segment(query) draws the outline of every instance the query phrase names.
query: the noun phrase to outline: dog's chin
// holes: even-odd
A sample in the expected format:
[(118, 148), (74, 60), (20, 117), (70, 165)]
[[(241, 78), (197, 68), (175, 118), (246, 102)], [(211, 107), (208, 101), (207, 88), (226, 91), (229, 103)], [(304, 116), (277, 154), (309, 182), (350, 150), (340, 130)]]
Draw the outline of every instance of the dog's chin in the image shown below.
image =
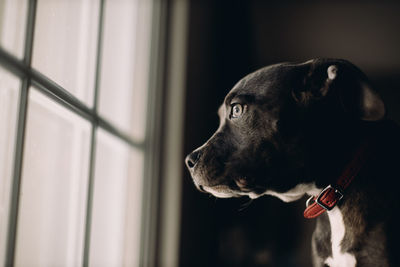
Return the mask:
[(230, 187), (225, 185), (209, 186), (202, 186), (203, 191), (211, 194), (216, 197), (221, 198), (231, 198), (236, 197), (247, 196), (252, 199), (258, 198), (264, 195), (269, 195), (274, 196), (280, 199), (285, 202), (292, 202), (302, 198), (305, 194), (310, 195), (317, 195), (321, 189), (317, 188), (314, 183), (303, 183), (295, 186), (289, 190), (285, 192), (278, 192), (271, 190), (265, 190), (264, 192), (258, 193), (253, 191), (243, 190), (245, 191), (231, 189)]
[(252, 199), (258, 198), (259, 197), (263, 195), (264, 194), (258, 194), (253, 192), (236, 190), (231, 189), (229, 186), (223, 185), (218, 185), (216, 186), (211, 186), (213, 187), (207, 186), (202, 186), (202, 188), (205, 192), (209, 193), (218, 198), (231, 198), (238, 197), (247, 196)]
[(202, 182), (201, 184), (199, 181), (204, 181), (204, 178), (200, 179), (200, 176), (195, 176), (192, 172), (193, 181), (197, 189), (202, 192), (208, 193), (218, 198), (234, 198), (239, 197), (246, 196), (252, 199), (255, 199), (264, 195), (265, 195), (266, 190), (252, 190), (250, 185), (244, 182), (244, 179), (239, 179), (239, 178), (235, 180), (235, 185), (231, 186), (223, 184), (215, 185), (206, 185)]
[(204, 191), (211, 194), (216, 197), (221, 198), (228, 198), (237, 197), (241, 196), (239, 195), (229, 188), (230, 187), (219, 185), (221, 186), (212, 186), (214, 187), (204, 186), (202, 187)]

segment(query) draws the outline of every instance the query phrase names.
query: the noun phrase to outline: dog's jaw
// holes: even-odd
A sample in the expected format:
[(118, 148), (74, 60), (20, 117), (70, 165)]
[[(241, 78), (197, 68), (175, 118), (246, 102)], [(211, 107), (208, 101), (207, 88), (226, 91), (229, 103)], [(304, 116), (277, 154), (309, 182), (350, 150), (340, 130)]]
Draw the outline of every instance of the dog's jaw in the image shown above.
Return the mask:
[(280, 199), (285, 202), (292, 202), (297, 200), (301, 198), (306, 194), (312, 196), (318, 195), (321, 189), (316, 187), (315, 183), (301, 183), (286, 192), (281, 193), (271, 190), (267, 190), (263, 193), (247, 192), (243, 192), (230, 189), (228, 186), (223, 186), (223, 185), (211, 187), (203, 186), (203, 190), (219, 198), (229, 198), (234, 197), (247, 196), (252, 199), (258, 198), (264, 195), (269, 195), (274, 196)]
[(269, 195), (274, 196), (280, 199), (285, 202), (292, 202), (297, 200), (301, 198), (306, 194), (311, 196), (312, 195), (318, 195), (318, 193), (322, 190), (318, 188), (317, 188), (315, 184), (316, 183), (302, 183), (295, 186), (295, 187), (291, 189), (286, 192), (280, 193), (272, 190), (268, 190), (266, 191), (262, 194), (258, 195), (254, 198), (264, 195)]
[(214, 187), (206, 186), (202, 186), (202, 188), (205, 192), (209, 193), (218, 198), (229, 198), (236, 197), (247, 196), (252, 199), (258, 198), (261, 195), (251, 192), (244, 192), (237, 190), (233, 190), (229, 187), (224, 185), (219, 185), (217, 186), (212, 186)]
[(229, 187), (225, 186), (217, 186), (213, 187), (203, 186), (203, 190), (213, 195), (218, 198), (227, 198), (236, 197), (240, 196), (240, 195), (233, 192)]

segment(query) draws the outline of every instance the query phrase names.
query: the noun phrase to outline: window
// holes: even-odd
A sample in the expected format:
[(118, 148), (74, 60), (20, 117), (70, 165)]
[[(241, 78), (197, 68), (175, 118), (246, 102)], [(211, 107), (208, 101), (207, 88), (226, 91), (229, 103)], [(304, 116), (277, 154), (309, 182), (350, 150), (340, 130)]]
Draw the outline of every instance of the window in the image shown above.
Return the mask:
[(148, 217), (155, 213), (151, 208), (158, 201), (144, 192), (151, 192), (152, 182), (156, 182), (158, 149), (155, 145), (160, 143), (160, 117), (161, 90), (156, 90), (154, 80), (158, 77), (154, 55), (159, 47), (153, 44), (162, 23), (160, 7), (149, 1), (111, 0), (82, 0), (78, 1), (60, 0), (2, 0), (0, 4), (0, 227), (0, 266), (140, 266), (152, 241), (148, 239), (154, 225)]

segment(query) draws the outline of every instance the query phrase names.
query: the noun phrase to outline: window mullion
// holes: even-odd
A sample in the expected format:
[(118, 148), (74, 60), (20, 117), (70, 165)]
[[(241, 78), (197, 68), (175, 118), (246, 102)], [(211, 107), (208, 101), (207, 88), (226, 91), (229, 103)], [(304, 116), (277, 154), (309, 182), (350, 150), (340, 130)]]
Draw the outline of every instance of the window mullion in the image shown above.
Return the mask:
[(30, 0), (29, 3), (27, 16), (28, 16), (26, 29), (25, 42), (24, 56), (23, 61), (26, 66), (29, 67), (31, 66), (32, 58), (33, 44), (35, 25), (37, 2), (36, 0)]
[[(14, 266), (16, 242), (17, 226), (19, 202), (21, 180), (21, 176), (23, 156), (24, 140), (26, 125), (26, 112), (27, 110), (29, 89), (31, 81), (29, 76), (25, 76), (22, 83), (20, 94), (17, 128), (17, 135), (15, 147), (13, 177), (11, 193), (10, 210), (8, 225), (7, 248), (5, 266)], [(25, 68), (30, 68), (32, 57), (33, 43), (34, 29), (37, 1), (35, 0), (30, 0), (28, 5), (27, 20), (25, 36), (25, 43), (23, 63)]]
[[(91, 227), (92, 219), (93, 199), (94, 177), (95, 162), (96, 148), (96, 132), (99, 125), (99, 120), (92, 120), (91, 142), (90, 155), (89, 177), (88, 182), (87, 204), (86, 207), (86, 220), (85, 231), (83, 263), (83, 267), (89, 266), (89, 253), (90, 249)], [(97, 111), (98, 104), (99, 92), (99, 88), (101, 68), (101, 59), (102, 41), (103, 35), (104, 15), (104, 11), (105, 5), (104, 0), (100, 0), (98, 35), (97, 42), (96, 62), (95, 83), (93, 105), (93, 112), (96, 117), (98, 117)]]

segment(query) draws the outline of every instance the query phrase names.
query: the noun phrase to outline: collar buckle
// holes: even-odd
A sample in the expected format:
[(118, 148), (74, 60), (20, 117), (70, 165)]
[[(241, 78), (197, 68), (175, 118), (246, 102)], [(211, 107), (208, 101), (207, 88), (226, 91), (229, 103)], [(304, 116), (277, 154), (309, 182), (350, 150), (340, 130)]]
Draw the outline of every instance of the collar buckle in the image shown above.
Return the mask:
[[(316, 203), (323, 208), (328, 211), (332, 210), (341, 199), (343, 198), (344, 194), (343, 192), (336, 187), (330, 184), (324, 189), (323, 189), (315, 200)], [(332, 191), (334, 194), (334, 200), (335, 200), (332, 205), (327, 204), (323, 199), (325, 197), (329, 194), (331, 193)]]

